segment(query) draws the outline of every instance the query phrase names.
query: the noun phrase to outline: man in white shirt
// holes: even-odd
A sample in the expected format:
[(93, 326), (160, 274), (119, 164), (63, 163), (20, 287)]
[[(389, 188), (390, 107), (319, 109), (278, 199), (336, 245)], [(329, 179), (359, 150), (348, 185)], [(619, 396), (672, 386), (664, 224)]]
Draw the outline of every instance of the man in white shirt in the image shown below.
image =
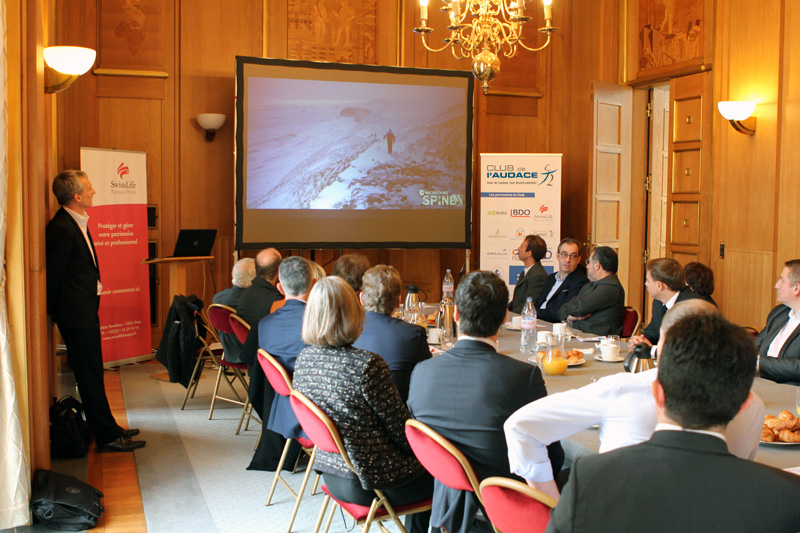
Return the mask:
[(547, 533), (589, 531), (706, 532), (798, 531), (800, 524), (800, 476), (738, 458), (729, 453), (726, 444), (732, 438), (731, 420), (751, 403), (756, 353), (752, 339), (743, 329), (714, 314), (703, 314), (683, 318), (672, 325), (662, 346), (657, 378), (651, 386), (658, 422), (654, 434), (648, 441), (602, 454), (579, 458), (574, 462), (561, 499), (551, 514)]
[[(511, 415), (504, 425), (509, 454), (509, 463), (512, 471), (527, 480), (530, 485), (558, 499), (559, 495), (547, 457), (545, 446), (595, 425), (599, 425), (600, 453), (642, 442), (650, 438), (657, 423), (656, 408), (652, 394), (652, 385), (657, 375), (657, 368), (639, 374), (618, 373), (581, 388), (548, 396), (527, 405)], [(754, 459), (764, 417), (764, 403), (754, 394), (754, 399), (745, 411), (739, 414), (729, 426), (729, 450), (741, 458)], [(662, 334), (683, 317), (702, 314), (720, 315), (718, 308), (703, 300), (695, 299), (675, 305), (665, 316), (662, 322)], [(657, 347), (657, 352), (661, 350), (662, 340)]]
[(760, 332), (756, 339), (759, 356), (757, 364), (761, 377), (781, 383), (789, 383), (800, 385), (800, 326), (800, 277), (800, 259), (787, 261), (775, 286), (779, 305), (774, 308), (768, 316), (765, 328)]

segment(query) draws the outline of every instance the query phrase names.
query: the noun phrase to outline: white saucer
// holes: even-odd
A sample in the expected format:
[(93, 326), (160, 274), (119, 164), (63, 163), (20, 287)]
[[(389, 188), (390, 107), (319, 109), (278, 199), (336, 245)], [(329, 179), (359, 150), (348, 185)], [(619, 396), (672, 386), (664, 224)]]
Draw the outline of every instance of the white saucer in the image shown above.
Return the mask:
[(606, 359), (602, 358), (602, 354), (597, 354), (599, 355), (595, 355), (594, 359), (601, 362), (610, 363), (616, 363), (624, 361), (627, 357), (625, 355), (621, 355), (614, 359)]

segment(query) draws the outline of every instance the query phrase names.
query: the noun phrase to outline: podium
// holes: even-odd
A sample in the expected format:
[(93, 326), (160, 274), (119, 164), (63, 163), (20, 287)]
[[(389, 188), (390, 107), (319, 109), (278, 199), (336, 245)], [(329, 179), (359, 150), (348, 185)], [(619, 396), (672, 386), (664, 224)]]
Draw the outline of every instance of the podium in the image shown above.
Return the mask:
[(196, 256), (192, 257), (171, 257), (156, 259), (143, 259), (142, 264), (169, 264), (169, 297), (170, 299), (176, 295), (187, 295), (186, 290), (187, 268), (191, 262), (215, 259), (213, 256)]

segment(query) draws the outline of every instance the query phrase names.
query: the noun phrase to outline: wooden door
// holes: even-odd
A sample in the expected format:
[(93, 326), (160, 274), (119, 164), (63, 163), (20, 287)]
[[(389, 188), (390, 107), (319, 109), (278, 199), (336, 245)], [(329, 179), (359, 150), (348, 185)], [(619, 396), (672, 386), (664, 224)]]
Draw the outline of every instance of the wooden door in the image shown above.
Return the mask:
[(709, 266), (711, 214), (710, 204), (712, 159), (712, 128), (713, 110), (712, 75), (710, 71), (672, 79), (670, 83), (670, 137), (666, 219), (668, 231), (666, 254), (684, 264), (696, 260)]
[(591, 246), (608, 246), (616, 250), (619, 255), (620, 270), (618, 274), (623, 286), (627, 286), (630, 248), (630, 204), (631, 182), (630, 176), (631, 160), (632, 88), (601, 82), (593, 82), (593, 114), (592, 191), (590, 210), (591, 232), (588, 239)]

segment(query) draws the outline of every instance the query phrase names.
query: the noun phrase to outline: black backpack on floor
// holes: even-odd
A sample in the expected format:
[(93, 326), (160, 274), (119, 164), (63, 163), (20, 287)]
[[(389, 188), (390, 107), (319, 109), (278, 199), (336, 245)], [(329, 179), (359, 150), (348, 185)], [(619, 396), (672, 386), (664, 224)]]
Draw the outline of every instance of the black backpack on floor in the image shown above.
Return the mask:
[(89, 436), (86, 422), (83, 415), (83, 408), (81, 403), (71, 396), (64, 396), (52, 405), (49, 409), (51, 454), (56, 457), (67, 458), (79, 458), (84, 456), (88, 453), (89, 445)]
[(100, 500), (103, 495), (99, 490), (71, 476), (60, 474), (47, 470), (40, 469), (35, 472), (32, 485), (30, 508), (35, 519), (52, 529), (67, 531), (81, 531), (95, 527), (104, 509)]

